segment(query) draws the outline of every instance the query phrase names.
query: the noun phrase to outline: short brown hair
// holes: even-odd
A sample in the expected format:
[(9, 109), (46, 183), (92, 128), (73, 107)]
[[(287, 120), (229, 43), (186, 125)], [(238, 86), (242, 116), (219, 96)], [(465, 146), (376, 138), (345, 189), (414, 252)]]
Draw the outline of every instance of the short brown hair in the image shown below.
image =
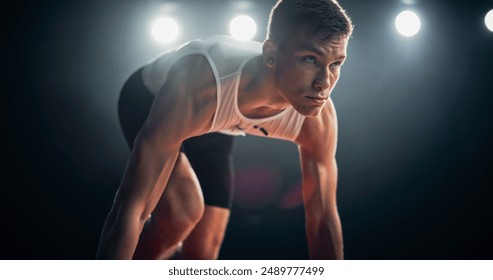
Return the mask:
[(267, 38), (270, 39), (282, 47), (288, 43), (290, 38), (299, 27), (308, 27), (312, 29), (315, 34), (320, 34), (323, 41), (333, 37), (342, 35), (351, 36), (353, 30), (353, 26), (350, 18), (346, 12), (339, 4), (336, 0), (279, 0), (274, 6), (271, 11), (269, 21)]

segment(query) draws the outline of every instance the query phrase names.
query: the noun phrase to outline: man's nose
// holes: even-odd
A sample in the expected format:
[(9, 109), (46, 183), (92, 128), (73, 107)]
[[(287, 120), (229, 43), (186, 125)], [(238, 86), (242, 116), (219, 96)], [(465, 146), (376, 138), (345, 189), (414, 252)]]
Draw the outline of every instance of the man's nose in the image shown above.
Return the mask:
[(319, 91), (323, 91), (329, 88), (331, 84), (330, 79), (330, 73), (328, 69), (323, 69), (321, 70), (320, 70), (317, 76), (314, 81), (313, 85), (315, 89)]

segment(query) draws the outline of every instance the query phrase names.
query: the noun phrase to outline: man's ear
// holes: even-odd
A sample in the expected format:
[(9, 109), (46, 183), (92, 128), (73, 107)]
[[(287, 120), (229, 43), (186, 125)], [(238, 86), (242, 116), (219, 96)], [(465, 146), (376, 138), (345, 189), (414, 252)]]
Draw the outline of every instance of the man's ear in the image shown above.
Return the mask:
[(270, 68), (274, 68), (275, 64), (276, 57), (277, 51), (277, 47), (275, 43), (270, 39), (268, 39), (264, 41), (262, 49), (263, 50), (262, 57), (263, 55), (263, 60), (267, 67)]

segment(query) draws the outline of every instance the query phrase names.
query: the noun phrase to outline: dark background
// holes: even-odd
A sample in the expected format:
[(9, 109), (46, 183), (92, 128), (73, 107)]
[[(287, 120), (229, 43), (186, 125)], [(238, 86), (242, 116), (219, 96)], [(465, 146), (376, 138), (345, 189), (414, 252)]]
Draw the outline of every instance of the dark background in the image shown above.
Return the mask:
[[(348, 50), (349, 56), (338, 85), (332, 95), (339, 114), (339, 208), (343, 225), (346, 259), (493, 259), (493, 230), (491, 226), (493, 210), (492, 140), (493, 102), (493, 33), (488, 31), (483, 22), (485, 13), (493, 8), (493, 1), (414, 1), (408, 5), (398, 1), (340, 0), (354, 21), (356, 28)], [(239, 13), (250, 14), (258, 23), (257, 41), (264, 40), (268, 13), (274, 1), (148, 1), (18, 1), (2, 8), (2, 159), (0, 259), (93, 259), (96, 252), (100, 231), (118, 185), (129, 153), (118, 124), (116, 106), (119, 91), (125, 80), (133, 71), (161, 52), (175, 46), (158, 44), (149, 34), (149, 27), (155, 17), (166, 14), (178, 19), (182, 34), (176, 44), (211, 34), (228, 34), (227, 25), (232, 16)], [(300, 175), (296, 147), (289, 143), (252, 137), (238, 138), (236, 149), (237, 189), (231, 218), (220, 259), (307, 259), (303, 213), (299, 192)], [(414, 38), (402, 38), (395, 32), (393, 21), (398, 12), (409, 7), (421, 16), (422, 31)]]

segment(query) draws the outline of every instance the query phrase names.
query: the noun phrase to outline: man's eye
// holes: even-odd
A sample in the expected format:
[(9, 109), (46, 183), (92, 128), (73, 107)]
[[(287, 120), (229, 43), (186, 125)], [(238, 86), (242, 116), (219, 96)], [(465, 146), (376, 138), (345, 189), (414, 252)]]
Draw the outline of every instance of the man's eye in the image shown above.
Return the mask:
[(315, 57), (313, 56), (305, 56), (304, 59), (306, 62), (311, 63), (315, 63), (317, 62)]
[(337, 69), (341, 67), (342, 63), (340, 62), (334, 62), (336, 63), (332, 63), (330, 66), (330, 68), (335, 69)]

